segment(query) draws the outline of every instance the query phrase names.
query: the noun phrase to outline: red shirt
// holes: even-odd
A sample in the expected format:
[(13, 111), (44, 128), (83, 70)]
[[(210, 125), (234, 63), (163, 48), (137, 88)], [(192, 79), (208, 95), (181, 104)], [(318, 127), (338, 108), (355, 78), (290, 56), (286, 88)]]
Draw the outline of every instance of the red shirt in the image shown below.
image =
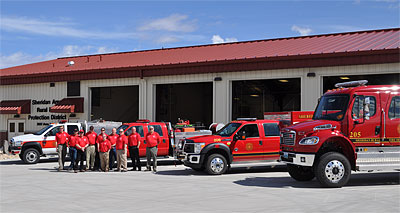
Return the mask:
[(86, 137), (87, 137), (89, 141), (89, 145), (94, 145), (96, 144), (97, 134), (98, 133), (92, 132), (93, 133), (89, 132), (87, 134), (86, 132)]
[(69, 147), (75, 147), (77, 143), (77, 137), (79, 136), (70, 136), (69, 145)]
[(119, 136), (116, 141), (116, 149), (118, 150), (122, 150), (124, 149), (124, 145), (127, 144), (128, 144), (128, 139), (126, 135), (121, 135), (123, 136)]
[[(103, 141), (103, 136), (104, 135), (100, 134), (97, 136), (97, 140), (96, 143), (99, 143)], [(106, 137), (107, 139), (108, 137), (107, 133), (106, 135), (105, 133)]]
[(82, 148), (86, 146), (89, 142), (87, 137), (85, 136), (82, 137), (78, 136), (76, 137), (77, 141), (76, 145), (78, 145)]
[(57, 134), (56, 132), (56, 137), (57, 145), (61, 144), (65, 144), (68, 140), (70, 136), (69, 135), (68, 133), (64, 132), (63, 133), (59, 132)]
[(109, 141), (110, 139), (111, 145), (115, 145), (118, 137), (120, 136), (116, 134), (112, 134), (108, 136)]
[(108, 152), (111, 148), (111, 143), (107, 138), (106, 140), (100, 141), (98, 141), (99, 145), (99, 151), (102, 152)]
[(128, 136), (128, 146), (137, 146), (141, 138), (139, 133), (135, 132), (137, 133), (133, 133)]
[(149, 131), (149, 133), (147, 133), (146, 137), (147, 145), (148, 143), (147, 147), (154, 147), (158, 145), (159, 142), (160, 144), (160, 137), (158, 133), (154, 131), (152, 135)]

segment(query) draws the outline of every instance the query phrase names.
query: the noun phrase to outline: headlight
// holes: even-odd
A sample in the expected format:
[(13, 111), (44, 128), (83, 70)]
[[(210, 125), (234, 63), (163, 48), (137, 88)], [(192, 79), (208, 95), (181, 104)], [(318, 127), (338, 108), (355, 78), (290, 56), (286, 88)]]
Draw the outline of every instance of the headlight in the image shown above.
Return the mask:
[(299, 145), (314, 145), (318, 143), (319, 142), (319, 138), (314, 136), (315, 137), (307, 137), (302, 139), (299, 143)]
[(197, 154), (201, 152), (202, 148), (204, 148), (205, 144), (206, 143), (195, 143), (194, 146), (194, 153), (196, 153)]
[(13, 144), (13, 146), (21, 146), (22, 145), (22, 141), (14, 141)]

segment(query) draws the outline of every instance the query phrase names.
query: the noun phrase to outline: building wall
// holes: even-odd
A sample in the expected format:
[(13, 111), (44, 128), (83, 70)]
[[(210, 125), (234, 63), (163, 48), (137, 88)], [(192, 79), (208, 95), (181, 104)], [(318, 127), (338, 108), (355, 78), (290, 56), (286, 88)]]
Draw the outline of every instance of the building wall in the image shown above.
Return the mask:
[[(327, 76), (350, 75), (400, 73), (400, 63), (391, 63), (389, 64), (356, 65), (350, 66), (322, 67), (316, 68), (286, 69), (259, 71), (233, 72), (225, 73), (200, 74), (152, 77), (143, 79), (137, 78), (112, 79), (92, 80), (81, 81), (81, 96), (85, 98), (84, 103), (84, 113), (77, 115), (76, 119), (84, 120), (90, 118), (90, 109), (91, 87), (102, 87), (139, 85), (139, 118), (155, 119), (155, 84), (162, 84), (184, 83), (197, 82), (213, 82), (213, 103), (204, 103), (207, 104), (213, 104), (213, 122), (228, 123), (231, 119), (231, 96), (232, 81), (239, 80), (297, 78), (301, 78), (301, 110), (314, 110), (317, 103), (317, 99), (322, 95), (322, 77)], [(66, 97), (67, 86), (66, 82), (56, 82), (55, 87), (50, 87), (49, 83), (18, 85), (5, 85), (0, 86), (2, 100), (16, 100), (21, 99), (44, 100), (60, 100)], [(20, 119), (27, 119), (26, 130), (31, 131), (36, 130), (41, 127), (36, 125), (38, 121), (28, 120), (28, 115), (21, 115)], [(7, 131), (7, 120), (13, 118), (13, 115), (0, 115), (0, 131)], [(42, 115), (46, 113), (36, 113), (37, 106), (32, 104), (32, 114)], [(315, 73), (316, 77), (306, 77), (309, 72)], [(221, 77), (223, 81), (214, 81), (214, 77)], [(53, 105), (49, 105), (45, 107), (50, 107)]]

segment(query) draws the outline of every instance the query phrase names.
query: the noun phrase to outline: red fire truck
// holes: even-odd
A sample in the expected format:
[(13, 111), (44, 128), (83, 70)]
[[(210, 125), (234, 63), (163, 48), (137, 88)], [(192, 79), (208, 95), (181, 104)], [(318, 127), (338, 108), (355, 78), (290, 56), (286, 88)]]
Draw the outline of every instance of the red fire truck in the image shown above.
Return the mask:
[(327, 91), (320, 99), (312, 120), (294, 125), (281, 131), (281, 161), (286, 162), (290, 176), (299, 181), (308, 181), (316, 177), (323, 187), (340, 187), (346, 184), (350, 177), (351, 171), (394, 170), (400, 169), (400, 86), (366, 86), (367, 81), (363, 80), (336, 84), (337, 89)]
[[(209, 174), (217, 175), (225, 173), (232, 164), (236, 164), (273, 161), (278, 161), (280, 148), (279, 146), (280, 124), (283, 121), (273, 120), (258, 120), (254, 118), (244, 118), (233, 121), (225, 126), (215, 134), (211, 135), (192, 137), (180, 141), (177, 145), (177, 158), (183, 161), (184, 165), (198, 171), (205, 171)], [(313, 112), (308, 112), (312, 115)]]

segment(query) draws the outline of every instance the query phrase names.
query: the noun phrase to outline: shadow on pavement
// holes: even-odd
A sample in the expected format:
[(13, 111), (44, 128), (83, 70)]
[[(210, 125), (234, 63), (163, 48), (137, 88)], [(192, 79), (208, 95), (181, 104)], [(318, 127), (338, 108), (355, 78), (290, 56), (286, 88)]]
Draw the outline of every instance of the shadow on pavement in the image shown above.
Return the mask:
[[(272, 172), (286, 172), (286, 166), (282, 166), (281, 165), (277, 166), (262, 166), (242, 167), (235, 167), (230, 169), (225, 175), (233, 174), (250, 173)], [(204, 171), (197, 171), (187, 168), (183, 170), (158, 171), (157, 174), (162, 175), (182, 176), (201, 175), (209, 175)]]
[[(321, 187), (316, 179), (306, 182), (302, 182), (296, 181), (290, 177), (256, 177), (254, 178), (247, 178), (243, 180), (234, 181), (233, 183), (244, 186), (266, 187), (281, 188), (289, 187), (298, 188), (321, 188)], [(343, 187), (360, 186), (366, 186), (389, 185), (400, 185), (400, 173), (392, 172), (386, 173), (374, 173), (352, 174), (349, 183)]]
[[(16, 160), (10, 160), (0, 161), (0, 165), (30, 165), (23, 162), (23, 161), (19, 159), (14, 159)], [(47, 159), (40, 159), (39, 163), (51, 163), (56, 162), (59, 160), (56, 158), (49, 158)]]

